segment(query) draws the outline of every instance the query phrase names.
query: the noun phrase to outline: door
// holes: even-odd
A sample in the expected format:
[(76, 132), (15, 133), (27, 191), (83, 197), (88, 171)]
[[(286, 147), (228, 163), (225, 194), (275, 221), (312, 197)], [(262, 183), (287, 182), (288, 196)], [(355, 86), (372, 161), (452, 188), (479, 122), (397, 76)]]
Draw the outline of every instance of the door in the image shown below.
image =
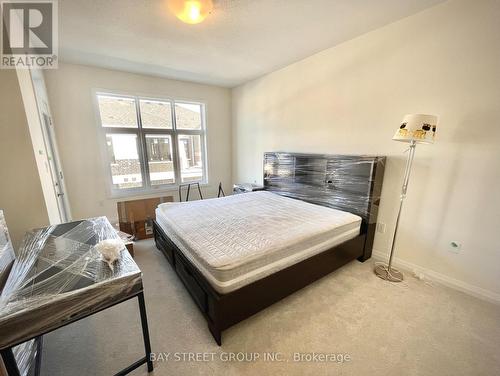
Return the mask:
[(62, 222), (68, 222), (70, 219), (69, 207), (66, 201), (67, 201), (66, 192), (64, 182), (64, 176), (60, 165), (59, 160), (56, 156), (57, 151), (55, 143), (55, 138), (53, 131), (52, 121), (48, 114), (44, 112), (42, 115), (42, 123), (43, 131), (46, 141), (47, 156), (54, 189), (54, 193), (56, 197), (59, 214)]
[(55, 134), (53, 121), (51, 116), (47, 93), (44, 80), (43, 75), (41, 70), (32, 70), (31, 73), (38, 111), (39, 113), (44, 143), (54, 192), (60, 217), (62, 222), (67, 222), (71, 220), (71, 216), (62, 167), (59, 156)]

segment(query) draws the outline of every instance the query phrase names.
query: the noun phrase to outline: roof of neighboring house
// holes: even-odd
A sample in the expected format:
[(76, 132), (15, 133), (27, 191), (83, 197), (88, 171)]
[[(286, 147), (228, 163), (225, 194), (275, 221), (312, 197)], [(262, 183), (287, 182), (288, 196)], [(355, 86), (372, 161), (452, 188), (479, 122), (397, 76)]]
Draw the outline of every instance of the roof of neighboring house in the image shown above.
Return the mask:
[[(99, 104), (102, 126), (129, 127), (137, 127), (137, 119), (134, 99), (99, 96)], [(165, 102), (141, 100), (140, 105), (142, 125), (147, 128), (172, 128), (172, 115), (170, 102)], [(189, 109), (188, 107), (199, 108), (199, 105), (183, 104), (176, 103), (175, 107), (176, 121), (178, 129), (199, 129), (201, 122), (201, 112)]]

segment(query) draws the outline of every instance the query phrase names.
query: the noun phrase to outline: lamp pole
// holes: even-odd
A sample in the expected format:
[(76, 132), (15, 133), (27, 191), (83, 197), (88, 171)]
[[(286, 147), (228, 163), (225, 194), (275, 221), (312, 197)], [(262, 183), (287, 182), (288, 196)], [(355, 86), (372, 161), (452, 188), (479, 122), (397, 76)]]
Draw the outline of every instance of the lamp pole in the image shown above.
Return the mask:
[(416, 145), (416, 140), (411, 140), (408, 152), (402, 188), (401, 191), (399, 207), (394, 231), (393, 235), (388, 265), (378, 264), (375, 269), (375, 274), (381, 278), (387, 280), (394, 282), (399, 282), (403, 280), (403, 274), (396, 269), (392, 268), (392, 264), (397, 233), (403, 205), (405, 199), (411, 171)]

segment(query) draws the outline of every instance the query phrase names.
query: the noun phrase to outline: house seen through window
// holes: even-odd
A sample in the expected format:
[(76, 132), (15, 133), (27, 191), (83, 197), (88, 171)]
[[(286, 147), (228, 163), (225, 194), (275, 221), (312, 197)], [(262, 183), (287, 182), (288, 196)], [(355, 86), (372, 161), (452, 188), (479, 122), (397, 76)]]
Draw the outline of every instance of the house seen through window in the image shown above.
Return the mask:
[(97, 93), (101, 129), (105, 139), (108, 168), (112, 190), (120, 191), (159, 188), (182, 183), (207, 181), (205, 153), (205, 106), (201, 103), (195, 103), (172, 100), (162, 100)]

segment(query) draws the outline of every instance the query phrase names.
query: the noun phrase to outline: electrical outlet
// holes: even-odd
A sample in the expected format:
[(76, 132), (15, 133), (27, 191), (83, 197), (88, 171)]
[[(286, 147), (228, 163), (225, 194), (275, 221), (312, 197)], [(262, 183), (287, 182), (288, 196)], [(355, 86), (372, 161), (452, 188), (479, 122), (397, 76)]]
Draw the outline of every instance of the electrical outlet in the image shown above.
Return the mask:
[(377, 223), (377, 228), (376, 226), (377, 232), (381, 233), (385, 233), (386, 231), (386, 225), (387, 224), (381, 222)]
[(462, 248), (462, 244), (459, 242), (455, 241), (451, 241), (449, 245), (449, 251), (453, 253), (460, 253), (460, 252)]

